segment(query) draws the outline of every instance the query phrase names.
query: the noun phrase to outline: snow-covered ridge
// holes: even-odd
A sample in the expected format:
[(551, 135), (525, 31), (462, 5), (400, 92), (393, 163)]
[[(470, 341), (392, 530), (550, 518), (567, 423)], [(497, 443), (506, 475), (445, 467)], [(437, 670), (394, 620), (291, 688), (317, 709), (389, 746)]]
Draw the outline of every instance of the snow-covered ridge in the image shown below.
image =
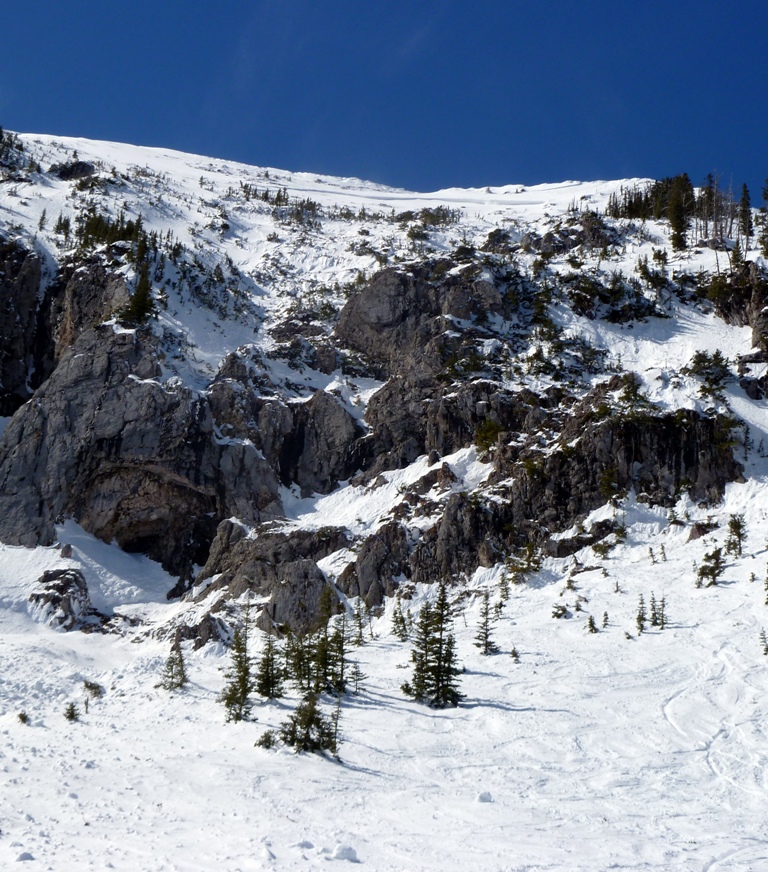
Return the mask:
[[(224, 643), (182, 644), (192, 682), (185, 692), (171, 694), (157, 686), (175, 632), (213, 617), (231, 629), (241, 621), (241, 602), (205, 597), (220, 575), (200, 581), (185, 600), (165, 599), (177, 580), (148, 558), (96, 539), (69, 518), (55, 532), (72, 549), (0, 547), (0, 769), (7, 779), (0, 800), (0, 866), (20, 860), (54, 869), (197, 870), (328, 869), (330, 864), (356, 861), (372, 870), (746, 870), (768, 868), (766, 659), (759, 634), (768, 627), (765, 587), (768, 526), (768, 403), (750, 398), (734, 376), (716, 398), (701, 396), (702, 379), (682, 371), (696, 351), (722, 352), (731, 362), (753, 350), (751, 329), (726, 325), (708, 303), (642, 290), (664, 316), (614, 323), (576, 313), (564, 293), (548, 303), (552, 327), (605, 353), (606, 367), (565, 383), (578, 399), (612, 375), (636, 372), (648, 415), (683, 409), (729, 412), (741, 423), (733, 441), (743, 473), (717, 504), (697, 504), (681, 490), (671, 511), (630, 490), (594, 510), (557, 538), (570, 539), (603, 522), (617, 532), (566, 557), (546, 557), (512, 592), (493, 631), (502, 653), (483, 658), (474, 643), (485, 590), (497, 601), (513, 562), (488, 558), (453, 590), (464, 705), (438, 712), (408, 700), (399, 689), (411, 673), (410, 647), (393, 634), (394, 597), (372, 617), (365, 644), (352, 652), (367, 676), (360, 692), (343, 697), (341, 762), (253, 747), (265, 729), (278, 727), (299, 700), (299, 692), (256, 708), (257, 722), (226, 725), (219, 697), (228, 656)], [(480, 250), (492, 231), (504, 228), (516, 245), (528, 234), (545, 234), (587, 210), (604, 209), (611, 193), (644, 180), (409, 192), (360, 181), (261, 168), (159, 149), (23, 134), (27, 154), (45, 171), (0, 184), (0, 234), (18, 237), (45, 257), (50, 270), (73, 249), (55, 226), (59, 215), (75, 221), (90, 209), (115, 218), (121, 213), (184, 245), (184, 254), (153, 282), (165, 355), (160, 376), (127, 378), (136, 387), (167, 394), (191, 387), (206, 397), (225, 357), (235, 350), (265, 399), (302, 410), (316, 391), (332, 396), (366, 434), (366, 409), (384, 382), (355, 371), (320, 372), (290, 356), (291, 319), (317, 312), (310, 324), (328, 338), (336, 311), (382, 265), (409, 268), (467, 245)], [(435, 459), (430, 452), (368, 480), (342, 481), (331, 493), (302, 495), (299, 486), (279, 488), (284, 517), (259, 527), (228, 519), (247, 545), (263, 535), (343, 529), (349, 541), (315, 564), (334, 583), (395, 516), (404, 517), (413, 540), (439, 522), (449, 500), (468, 496), (504, 503), (506, 481), (488, 483), (495, 466), (470, 437), (466, 447)], [(665, 222), (614, 222), (620, 241), (610, 249), (558, 254), (543, 263), (536, 248), (520, 247), (514, 258), (526, 278), (545, 267), (558, 277), (581, 269), (593, 279), (635, 275), (638, 260), (664, 248), (670, 273), (724, 270), (724, 255), (704, 247), (672, 252)], [(119, 633), (66, 634), (46, 625), (28, 600), (44, 570), (81, 570), (96, 610), (120, 619)], [(514, 396), (560, 390), (564, 382), (535, 362), (558, 354), (542, 328), (524, 349), (501, 359), (494, 371), (447, 386), (447, 400), (475, 381)], [(742, 555), (728, 554), (719, 586), (696, 587), (705, 555), (725, 546), (732, 516), (743, 516), (748, 538)], [(488, 361), (511, 341), (518, 322), (494, 315), (477, 346)], [(638, 633), (639, 596), (666, 601), (669, 626)], [(414, 617), (435, 590), (402, 577), (400, 605)], [(60, 180), (48, 168), (76, 160), (94, 163), (97, 183)], [(439, 208), (454, 212), (422, 237), (410, 231), (424, 222), (395, 216)], [(265, 454), (215, 421), (216, 445), (249, 448), (260, 463)], [(556, 434), (543, 431), (532, 450), (546, 457), (564, 449)], [(279, 211), (306, 199), (320, 206), (316, 216), (294, 220)], [(212, 276), (222, 273), (204, 299), (184, 276)], [(456, 338), (477, 325), (449, 314), (445, 321)], [(132, 284), (137, 277), (129, 259), (115, 258), (115, 269)], [(406, 515), (411, 488), (423, 498), (424, 512)], [(80, 723), (63, 719), (68, 702), (81, 707)], [(493, 264), (479, 265), (477, 281), (494, 280)], [(88, 697), (84, 680), (102, 685), (103, 697)], [(619, 388), (608, 398), (623, 416)], [(274, 204), (276, 192), (285, 190), (289, 206)], [(763, 377), (766, 364), (757, 362), (749, 374)], [(263, 650), (264, 635), (255, 633), (255, 654)]]

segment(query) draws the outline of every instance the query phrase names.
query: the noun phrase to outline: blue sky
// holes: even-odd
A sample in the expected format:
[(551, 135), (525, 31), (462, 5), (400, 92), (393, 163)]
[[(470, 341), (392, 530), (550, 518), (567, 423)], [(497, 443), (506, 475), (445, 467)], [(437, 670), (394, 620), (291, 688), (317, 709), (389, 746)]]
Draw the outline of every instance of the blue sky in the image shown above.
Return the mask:
[(168, 147), (281, 168), (357, 176), (413, 189), (638, 176), (660, 177), (687, 171), (697, 185), (712, 170), (737, 190), (746, 180), (756, 206), (768, 171), (767, 49), (768, 3), (749, 0), (730, 5), (704, 0), (631, 3), (611, 2), (459, 0), (250, 0), (131, 2), (29, 0), (3, 9), (0, 51), (0, 125), (19, 131), (74, 135)]

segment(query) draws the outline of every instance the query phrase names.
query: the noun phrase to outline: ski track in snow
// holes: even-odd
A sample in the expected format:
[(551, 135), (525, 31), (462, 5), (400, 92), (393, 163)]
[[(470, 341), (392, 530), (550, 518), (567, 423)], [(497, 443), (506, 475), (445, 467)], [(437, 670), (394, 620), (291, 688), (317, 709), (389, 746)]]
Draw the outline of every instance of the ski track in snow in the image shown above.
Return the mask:
[[(495, 634), (503, 653), (483, 659), (472, 644), (481, 600), (471, 597), (456, 625), (466, 699), (458, 709), (436, 712), (410, 702), (399, 689), (409, 674), (409, 649), (391, 635), (391, 607), (374, 623), (375, 639), (353, 653), (369, 678), (343, 705), (341, 762), (253, 747), (263, 730), (284, 721), (297, 697), (255, 707), (256, 722), (226, 725), (217, 699), (227, 658), (221, 646), (186, 652), (192, 686), (171, 696), (156, 686), (168, 651), (170, 622), (198, 607), (164, 599), (174, 581), (151, 561), (95, 540), (69, 521), (58, 532), (74, 548), (71, 561), (52, 548), (0, 548), (0, 869), (29, 854), (29, 869), (249, 872), (253, 870), (320, 870), (354, 862), (377, 872), (668, 870), (708, 872), (768, 869), (768, 693), (759, 633), (768, 623), (764, 587), (768, 525), (768, 461), (755, 450), (744, 462), (748, 480), (728, 486), (722, 506), (701, 508), (681, 498), (677, 515), (721, 520), (719, 530), (688, 544), (688, 528), (669, 527), (664, 510), (624, 501), (628, 538), (602, 562), (587, 548), (581, 562), (606, 568), (574, 576), (585, 609), (568, 620), (552, 620), (553, 602), (576, 602), (564, 586), (572, 561), (549, 559), (530, 583), (514, 589)], [(414, 193), (363, 182), (251, 167), (163, 150), (33, 135), (22, 137), (45, 166), (77, 153), (131, 177), (123, 199), (130, 215), (143, 208), (146, 227), (173, 233), (204, 259), (206, 239), (227, 252), (249, 282), (251, 309), (268, 324), (308, 289), (310, 278), (330, 285), (376, 267), (373, 258), (349, 253), (360, 224), (338, 224), (338, 232), (309, 234), (314, 248), (287, 256), (292, 271), (269, 287), (254, 276), (298, 238), (282, 227), (283, 243), (268, 241), (273, 219), (226, 197), (241, 181), (334, 205), (388, 212), (445, 204), (462, 210), (461, 224), (434, 232), (434, 245), (450, 249), (464, 233), (479, 246), (493, 227), (548, 226), (544, 213), (561, 217), (576, 199), (601, 208), (621, 181)], [(675, 318), (622, 327), (555, 312), (565, 329), (581, 333), (641, 375), (648, 398), (663, 408), (703, 408), (695, 378), (669, 382), (696, 350), (720, 350), (731, 359), (750, 350), (749, 329), (729, 327), (705, 313), (673, 304)], [(64, 565), (83, 570), (96, 608), (142, 619), (127, 635), (63, 634), (33, 621), (26, 601), (42, 571)], [(244, 343), (270, 341), (261, 323), (224, 320), (171, 294), (161, 321), (193, 348), (168, 368), (202, 391), (226, 351)], [(374, 531), (391, 509), (401, 485), (418, 480), (430, 467), (421, 457), (409, 468), (385, 473), (377, 488), (343, 487), (328, 496), (304, 498), (284, 492), (287, 522), (313, 528), (344, 522), (355, 533)], [(43, 191), (20, 183), (0, 190), (6, 228), (17, 221), (31, 238), (45, 207), (49, 221), (38, 242), (56, 251), (51, 229), (57, 214), (71, 210), (70, 185), (49, 179)], [(722, 585), (696, 590), (692, 564), (725, 539), (727, 517), (743, 512), (749, 536), (743, 558), (729, 558)], [(377, 383), (307, 374), (304, 390), (334, 390), (359, 419)], [(750, 428), (754, 444), (768, 440), (767, 401), (750, 401), (734, 381), (725, 390), (730, 407)], [(636, 636), (635, 615), (639, 593), (667, 597), (671, 626)], [(491, 470), (469, 449), (447, 458), (462, 490), (474, 488)], [(649, 223), (645, 246), (631, 245), (610, 267), (632, 274), (638, 257), (661, 242), (662, 227)], [(714, 270), (716, 254), (707, 250), (677, 256), (669, 266)], [(139, 168), (147, 168), (168, 187), (149, 209)], [(479, 591), (497, 585), (501, 568), (479, 569), (471, 583)], [(223, 237), (206, 228), (224, 204), (232, 227)], [(609, 626), (594, 636), (585, 632), (587, 614), (609, 613)], [(106, 693), (84, 709), (83, 679), (102, 683)], [(322, 563), (325, 572), (336, 575), (353, 555), (338, 553)], [(277, 360), (267, 364), (271, 378), (299, 377)], [(397, 225), (371, 225), (372, 240), (379, 245)], [(69, 701), (81, 707), (82, 719), (71, 725), (62, 715)], [(665, 544), (668, 562), (651, 564), (647, 549)], [(411, 606), (414, 613), (429, 591), (416, 590)], [(606, 506), (591, 518), (611, 517)]]

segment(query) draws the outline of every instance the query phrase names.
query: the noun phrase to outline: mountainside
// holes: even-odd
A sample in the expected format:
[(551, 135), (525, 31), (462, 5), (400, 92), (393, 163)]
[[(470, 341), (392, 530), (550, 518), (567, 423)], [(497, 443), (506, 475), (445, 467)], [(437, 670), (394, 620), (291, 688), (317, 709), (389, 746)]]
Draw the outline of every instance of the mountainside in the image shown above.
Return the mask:
[[(94, 868), (201, 869), (321, 868), (326, 860), (359, 860), (375, 868), (503, 869), (754, 869), (766, 862), (765, 800), (765, 600), (768, 272), (736, 206), (703, 189), (676, 208), (679, 180), (631, 180), (413, 193), (355, 180), (257, 168), (159, 149), (5, 133), (0, 150), (0, 574), (4, 701), (0, 716), (11, 750), (5, 761), (13, 798), (0, 821), (6, 859), (28, 853), (58, 870), (96, 856)], [(359, 692), (321, 687), (324, 706), (342, 711), (342, 765), (251, 746), (294, 708), (281, 700), (258, 709), (260, 724), (222, 724), (221, 669), (250, 602), (256, 651), (367, 616), (354, 655), (366, 677)], [(440, 712), (402, 695), (418, 630), (398, 640), (398, 615), (418, 626), (422, 604), (438, 602), (442, 582), (454, 613), (463, 704)], [(193, 690), (171, 694), (155, 688), (170, 650), (187, 655)], [(83, 678), (105, 687), (80, 724), (68, 724), (58, 710), (81, 696)], [(501, 653), (485, 658), (475, 644), (486, 591), (497, 610), (490, 619)], [(127, 834), (113, 834), (124, 811), (133, 821)], [(638, 622), (640, 595), (649, 609), (647, 627)]]

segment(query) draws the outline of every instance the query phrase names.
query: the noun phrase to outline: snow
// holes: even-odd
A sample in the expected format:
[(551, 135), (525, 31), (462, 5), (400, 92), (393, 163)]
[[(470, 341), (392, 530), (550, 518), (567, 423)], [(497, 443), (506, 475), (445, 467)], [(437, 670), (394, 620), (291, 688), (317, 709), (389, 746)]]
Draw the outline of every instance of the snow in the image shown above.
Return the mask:
[[(278, 727), (297, 702), (297, 695), (256, 707), (254, 722), (227, 725), (218, 699), (228, 655), (220, 644), (185, 652), (191, 685), (171, 695), (158, 686), (174, 626), (202, 615), (205, 606), (165, 599), (175, 580), (151, 560), (95, 539), (70, 520), (57, 529), (60, 542), (72, 545), (72, 558), (61, 558), (59, 547), (28, 549), (0, 545), (0, 869), (19, 861), (58, 872), (74, 870), (314, 870), (352, 863), (378, 871), (475, 870), (756, 870), (768, 868), (768, 659), (762, 653), (760, 631), (767, 626), (768, 461), (756, 448), (744, 461), (746, 481), (729, 484), (720, 506), (699, 506), (682, 497), (675, 510), (686, 526), (669, 526), (666, 510), (645, 505), (630, 493), (619, 508), (604, 506), (585, 521), (620, 516), (628, 534), (604, 559), (588, 548), (565, 560), (547, 559), (527, 583), (515, 586), (494, 635), (503, 653), (483, 658), (473, 645), (483, 589), (496, 593), (503, 566), (483, 567), (475, 572), (455, 624), (465, 700), (457, 710), (434, 711), (407, 700), (399, 687), (409, 676), (409, 648), (391, 635), (392, 601), (372, 623), (375, 636), (352, 654), (368, 677), (342, 704), (340, 761), (254, 746), (265, 729)], [(327, 220), (317, 231), (285, 227), (257, 203), (227, 194), (242, 182), (335, 206), (389, 213), (440, 205), (462, 210), (461, 223), (432, 231), (430, 245), (445, 252), (465, 237), (479, 246), (493, 227), (544, 232), (576, 203), (603, 208), (610, 193), (641, 179), (414, 193), (364, 182), (252, 167), (159, 149), (27, 134), (21, 139), (43, 167), (78, 156), (125, 180), (101, 205), (143, 217), (146, 228), (172, 233), (209, 267), (231, 257), (246, 304), (241, 315), (222, 314), (170, 289), (156, 328), (170, 331), (179, 352), (166, 358), (163, 381), (206, 390), (222, 358), (236, 347), (275, 348), (268, 329), (296, 302), (320, 298), (318, 287), (346, 283), (377, 266), (373, 257), (350, 252), (362, 223)], [(705, 408), (696, 378), (677, 375), (697, 350), (720, 351), (732, 360), (752, 348), (749, 329), (727, 326), (702, 309), (672, 302), (669, 318), (618, 326), (556, 310), (564, 330), (584, 337), (641, 376), (647, 399), (664, 408)], [(331, 494), (306, 497), (284, 489), (285, 526), (346, 526), (353, 540), (385, 524), (405, 489), (445, 462), (458, 481), (427, 496), (437, 502), (484, 483), (493, 468), (468, 447), (431, 465), (425, 456), (364, 486), (345, 481)], [(108, 635), (57, 632), (35, 621), (27, 598), (44, 570), (71, 566), (84, 572), (95, 608), (139, 621)], [(51, 230), (58, 214), (73, 215), (88, 195), (50, 177), (43, 186), (17, 182), (0, 186), (0, 228), (33, 242), (48, 260), (62, 249)], [(359, 420), (380, 382), (335, 374), (299, 373), (278, 359), (265, 358), (266, 372), (276, 385), (290, 380), (297, 401), (318, 390), (332, 391)], [(696, 589), (694, 565), (725, 540), (728, 517), (743, 513), (749, 537), (743, 557), (731, 557), (718, 587)], [(729, 406), (750, 428), (755, 446), (768, 439), (766, 401), (750, 401), (734, 380), (724, 390)], [(638, 258), (664, 242), (666, 229), (649, 221), (644, 234), (599, 268), (631, 274)], [(670, 626), (638, 635), (634, 619), (639, 597), (666, 597)], [(371, 244), (409, 257), (408, 242), (396, 223), (368, 222)], [(698, 249), (672, 258), (668, 269), (715, 270), (716, 253)], [(319, 563), (334, 578), (354, 557), (354, 544)], [(711, 518), (720, 526), (702, 539), (688, 541), (691, 524)], [(402, 605), (413, 612), (435, 592), (419, 587)], [(105, 696), (85, 702), (85, 679), (102, 684)], [(62, 715), (68, 702), (77, 703), (82, 719), (71, 724)], [(609, 624), (596, 635), (585, 632), (590, 613), (601, 627), (604, 611)], [(223, 233), (210, 227), (224, 208), (231, 228)], [(555, 604), (568, 604), (572, 618), (552, 619)], [(327, 300), (340, 306), (344, 296), (332, 289)], [(436, 519), (424, 516), (412, 522), (427, 528)]]
[[(408, 647), (391, 636), (390, 609), (373, 623), (375, 638), (353, 652), (369, 679), (343, 702), (341, 761), (253, 747), (263, 730), (284, 721), (297, 697), (257, 706), (255, 723), (225, 724), (218, 698), (226, 656), (221, 650), (186, 651), (191, 688), (170, 695), (157, 686), (169, 643), (159, 629), (185, 605), (164, 602), (163, 572), (148, 560), (99, 543), (68, 522), (60, 538), (73, 544), (73, 561), (63, 561), (57, 549), (0, 547), (0, 617), (2, 772), (0, 864), (29, 852), (42, 869), (324, 869), (329, 861), (357, 862), (375, 870), (488, 869), (759, 869), (768, 861), (768, 829), (764, 812), (768, 779), (768, 677), (758, 635), (768, 623), (763, 582), (766, 568), (767, 486), (764, 478), (729, 485), (723, 504), (715, 510), (680, 501), (678, 515), (690, 514), (688, 527), (669, 527), (664, 510), (647, 507), (630, 497), (620, 510), (629, 536), (603, 561), (584, 548), (579, 561), (599, 568), (573, 575), (577, 591), (564, 590), (574, 559), (548, 560), (529, 584), (515, 586), (495, 635), (503, 653), (484, 659), (472, 645), (483, 587), (497, 584), (499, 569), (479, 571), (456, 627), (466, 701), (456, 710), (434, 711), (409, 701), (399, 690), (409, 663)], [(30, 585), (45, 568), (74, 563), (82, 569), (93, 594), (120, 611), (154, 599), (141, 627), (122, 636), (55, 632), (34, 622), (24, 606)], [(725, 536), (724, 524), (704, 539), (687, 542), (690, 523), (712, 515), (721, 522), (733, 513), (745, 513), (749, 538), (743, 558), (731, 558), (720, 586), (696, 590), (692, 565)], [(648, 600), (665, 596), (671, 626), (637, 635), (634, 618), (640, 592)], [(555, 601), (574, 607), (577, 596), (585, 598), (584, 611), (559, 622), (550, 616)], [(83, 679), (99, 682), (106, 692), (84, 712)], [(588, 613), (599, 619), (607, 610), (609, 626), (595, 636), (585, 632)], [(79, 706), (82, 720), (69, 724), (62, 714), (70, 700)], [(668, 561), (650, 563), (649, 545), (659, 561), (663, 543)], [(429, 592), (421, 589), (407, 607), (414, 609)], [(518, 665), (508, 655), (513, 645), (521, 655)], [(26, 726), (16, 716), (23, 709), (30, 717)]]

